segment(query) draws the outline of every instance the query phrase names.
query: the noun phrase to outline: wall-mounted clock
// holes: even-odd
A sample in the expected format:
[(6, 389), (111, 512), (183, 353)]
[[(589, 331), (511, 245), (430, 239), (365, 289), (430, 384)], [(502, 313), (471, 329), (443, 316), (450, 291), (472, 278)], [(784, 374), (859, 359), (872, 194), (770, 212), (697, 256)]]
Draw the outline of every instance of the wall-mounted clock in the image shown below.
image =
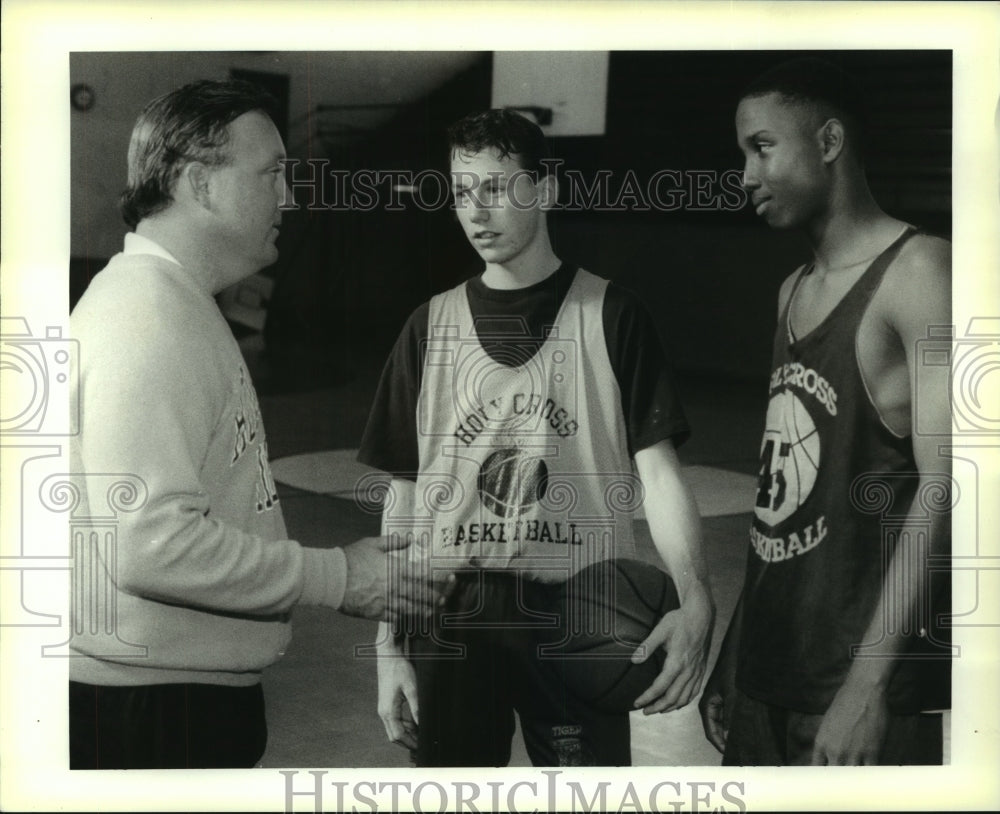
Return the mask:
[(71, 91), (71, 103), (74, 109), (81, 111), (87, 111), (92, 108), (96, 100), (95, 94), (92, 88), (86, 83), (77, 83), (72, 86)]

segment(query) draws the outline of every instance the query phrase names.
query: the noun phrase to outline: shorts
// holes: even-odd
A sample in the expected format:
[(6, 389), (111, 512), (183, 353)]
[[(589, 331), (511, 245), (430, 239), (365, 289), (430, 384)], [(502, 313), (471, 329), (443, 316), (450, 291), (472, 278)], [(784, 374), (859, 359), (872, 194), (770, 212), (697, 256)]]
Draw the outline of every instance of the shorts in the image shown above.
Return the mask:
[(519, 719), (528, 754), (534, 766), (631, 765), (629, 714), (600, 712), (568, 694), (562, 677), (566, 669), (586, 669), (583, 663), (540, 654), (539, 646), (563, 640), (561, 621), (566, 615), (553, 612), (552, 585), (531, 581), (511, 572), (475, 571), (459, 573), (456, 588), (443, 612), (435, 615), (431, 630), (407, 638), (408, 653), (416, 672), (420, 720), (414, 760), (418, 766), (506, 766), (510, 760), (515, 711)]

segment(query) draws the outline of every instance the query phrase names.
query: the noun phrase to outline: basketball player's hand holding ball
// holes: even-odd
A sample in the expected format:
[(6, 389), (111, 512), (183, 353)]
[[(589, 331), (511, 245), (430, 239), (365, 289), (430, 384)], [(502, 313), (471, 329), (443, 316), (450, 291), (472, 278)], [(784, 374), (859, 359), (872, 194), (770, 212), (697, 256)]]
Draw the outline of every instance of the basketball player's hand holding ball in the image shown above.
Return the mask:
[(664, 648), (667, 654), (661, 671), (650, 687), (635, 700), (634, 708), (642, 708), (645, 714), (668, 712), (684, 707), (694, 699), (700, 690), (706, 667), (714, 618), (714, 607), (709, 597), (694, 582), (683, 599), (681, 607), (664, 615), (633, 655), (632, 662), (639, 663), (646, 661), (656, 648)]

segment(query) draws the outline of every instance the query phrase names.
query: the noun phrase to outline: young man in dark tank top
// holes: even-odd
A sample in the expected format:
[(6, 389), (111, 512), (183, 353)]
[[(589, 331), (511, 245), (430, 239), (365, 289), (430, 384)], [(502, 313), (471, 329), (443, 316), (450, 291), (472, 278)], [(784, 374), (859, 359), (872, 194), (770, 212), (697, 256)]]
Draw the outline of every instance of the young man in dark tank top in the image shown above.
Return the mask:
[(736, 111), (737, 138), (745, 157), (744, 184), (757, 214), (773, 228), (803, 230), (811, 245), (814, 259), (796, 271), (781, 285), (766, 425), (743, 592), (700, 705), (706, 734), (729, 765), (825, 764), (930, 764), (942, 762), (941, 710), (950, 704), (950, 646), (932, 624), (940, 610), (948, 573), (932, 578), (932, 564), (945, 561), (950, 551), (949, 462), (941, 448), (951, 428), (948, 366), (924, 366), (925, 348), (948, 352), (949, 341), (930, 341), (950, 320), (950, 244), (888, 215), (876, 204), (867, 184), (863, 159), (864, 109), (851, 79), (829, 63), (807, 58), (776, 66), (745, 91)]

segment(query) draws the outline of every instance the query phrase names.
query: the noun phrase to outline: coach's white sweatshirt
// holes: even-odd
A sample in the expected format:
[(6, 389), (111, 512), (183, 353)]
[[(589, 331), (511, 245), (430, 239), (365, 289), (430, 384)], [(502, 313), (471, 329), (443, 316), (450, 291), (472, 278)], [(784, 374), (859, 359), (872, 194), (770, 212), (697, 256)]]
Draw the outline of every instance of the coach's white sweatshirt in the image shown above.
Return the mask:
[(88, 683), (125, 685), (182, 682), (248, 685), (260, 680), (260, 671), (281, 656), (290, 638), (289, 611), (297, 601), (339, 607), (347, 577), (342, 549), (307, 549), (288, 539), (267, 458), (267, 446), (256, 395), (236, 343), (209, 290), (158, 245), (132, 233), (121, 252), (96, 276), (71, 316), (71, 334), (79, 343), (78, 399), (82, 430), (70, 443), (73, 479), (80, 490), (80, 502), (71, 512), (74, 557), (70, 678)]

